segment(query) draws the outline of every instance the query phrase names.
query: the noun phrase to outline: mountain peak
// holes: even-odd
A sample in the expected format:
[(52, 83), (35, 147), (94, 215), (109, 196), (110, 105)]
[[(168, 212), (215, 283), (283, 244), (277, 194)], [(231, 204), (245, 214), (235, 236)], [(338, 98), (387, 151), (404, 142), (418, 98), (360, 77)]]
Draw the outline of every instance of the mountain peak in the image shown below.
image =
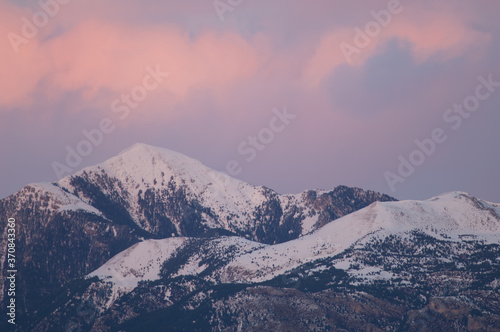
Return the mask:
[(157, 153), (161, 153), (166, 155), (170, 155), (181, 156), (186, 158), (190, 158), (189, 157), (185, 155), (175, 151), (160, 147), (147, 144), (143, 143), (136, 143), (125, 149), (118, 154), (118, 156), (125, 155), (132, 153), (139, 153), (146, 154)]
[(156, 149), (157, 147), (143, 143), (134, 143), (134, 144), (126, 148), (117, 154), (120, 155), (125, 155), (131, 152), (131, 151), (138, 150), (146, 152), (147, 151), (151, 148), (155, 148)]
[(213, 170), (197, 160), (175, 151), (146, 144), (140, 143), (136, 143), (118, 154), (118, 155), (107, 160), (100, 164), (86, 168), (74, 175), (59, 181), (63, 183), (69, 182), (71, 177), (80, 176), (85, 173), (99, 173), (104, 170), (109, 176), (131, 183), (135, 185), (140, 184), (153, 185), (158, 181), (167, 180), (173, 178), (183, 182), (204, 184), (211, 175), (220, 172)]
[(166, 162), (170, 166), (175, 166), (173, 165), (182, 166), (192, 165), (207, 167), (197, 160), (175, 151), (142, 143), (136, 143), (121, 152), (115, 157), (112, 158), (105, 162), (112, 162), (119, 159), (130, 161), (138, 160), (149, 161), (155, 162), (160, 160)]

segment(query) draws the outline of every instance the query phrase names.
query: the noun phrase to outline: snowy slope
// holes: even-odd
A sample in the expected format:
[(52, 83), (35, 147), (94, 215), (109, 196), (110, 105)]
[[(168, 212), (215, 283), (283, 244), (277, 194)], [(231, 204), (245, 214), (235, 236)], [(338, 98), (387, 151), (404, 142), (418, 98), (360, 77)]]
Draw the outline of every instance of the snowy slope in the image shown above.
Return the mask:
[(139, 281), (144, 280), (154, 280), (158, 279), (161, 265), (166, 259), (170, 258), (175, 251), (185, 242), (186, 238), (170, 238), (163, 240), (150, 240), (138, 243), (113, 257), (105, 264), (90, 274), (89, 277), (97, 276), (106, 281), (112, 281), (120, 290), (129, 291), (136, 287)]
[(15, 201), (19, 207), (25, 206), (28, 200), (33, 198), (44, 200), (47, 210), (54, 212), (71, 211), (82, 211), (102, 216), (101, 212), (78, 197), (61, 189), (61, 188), (51, 183), (36, 183), (27, 185), (23, 188), (18, 196), (20, 198)]
[[(453, 192), (422, 201), (378, 202), (363, 209), (334, 221), (312, 233), (294, 240), (274, 245), (264, 245), (237, 237), (224, 237), (210, 240), (211, 245), (215, 244), (214, 249), (208, 255), (223, 256), (230, 250), (234, 253), (223, 266), (210, 274), (210, 279), (222, 282), (258, 282), (267, 280), (291, 270), (307, 262), (336, 255), (356, 244), (373, 236), (384, 237), (394, 234), (403, 235), (415, 230), (449, 241), (461, 241), (463, 236), (473, 236), (488, 243), (500, 243), (500, 219), (498, 205), (481, 201), (465, 193)], [(128, 289), (136, 285), (138, 280), (157, 280), (161, 264), (175, 246), (179, 247), (186, 239), (166, 239), (157, 241), (149, 240), (137, 245), (118, 255), (90, 275), (100, 276)], [(207, 260), (196, 250), (192, 256), (179, 270), (176, 275), (198, 275), (211, 266), (200, 263)], [(142, 271), (149, 268), (150, 273), (135, 274), (130, 271)], [(146, 259), (138, 259), (142, 254)]]
[[(148, 240), (136, 244), (115, 256), (99, 268), (88, 275), (88, 277), (96, 276), (103, 280), (112, 282), (117, 290), (124, 292), (130, 291), (137, 286), (138, 282), (144, 280), (159, 280), (161, 267), (164, 262), (174, 256), (177, 251), (194, 239), (187, 238), (169, 238), (160, 240)], [(201, 249), (193, 251), (187, 259), (179, 262), (179, 269), (172, 276), (187, 275), (196, 275), (202, 272), (210, 266), (202, 262), (207, 260), (213, 262), (229, 257), (234, 258), (267, 246), (262, 244), (237, 237), (219, 237), (205, 240), (199, 247), (205, 249), (204, 254)]]
[[(136, 221), (142, 217), (137, 213), (139, 209), (135, 199), (140, 191), (144, 192), (150, 188), (160, 189), (171, 179), (188, 187), (187, 195), (191, 198), (196, 198), (205, 206), (211, 206), (220, 218), (221, 225), (210, 225), (219, 226), (228, 229), (235, 226), (240, 226), (256, 206), (264, 201), (263, 188), (253, 186), (210, 168), (198, 161), (177, 152), (144, 144), (136, 144), (123, 152), (99, 165), (86, 168), (74, 175), (79, 176), (85, 173), (92, 174), (98, 174), (105, 172), (108, 176), (118, 179), (124, 186), (123, 193), (130, 197), (129, 201)], [(70, 184), (72, 176), (67, 176), (57, 183), (72, 192), (74, 187)]]
[[(336, 220), (310, 234), (289, 242), (279, 244), (261, 249), (239, 258), (227, 265), (224, 275), (224, 282), (248, 281), (249, 276), (252, 281), (263, 281), (290, 270), (306, 262), (338, 254), (365, 237), (378, 233), (391, 234), (403, 234), (413, 230), (419, 230), (432, 236), (443, 234), (446, 239), (460, 241), (462, 235), (473, 235), (475, 239), (482, 239), (490, 243), (500, 243), (500, 215), (497, 207), (475, 198), (465, 193), (453, 192), (422, 201), (377, 202), (363, 209)], [(239, 273), (244, 275), (246, 279), (238, 278)]]

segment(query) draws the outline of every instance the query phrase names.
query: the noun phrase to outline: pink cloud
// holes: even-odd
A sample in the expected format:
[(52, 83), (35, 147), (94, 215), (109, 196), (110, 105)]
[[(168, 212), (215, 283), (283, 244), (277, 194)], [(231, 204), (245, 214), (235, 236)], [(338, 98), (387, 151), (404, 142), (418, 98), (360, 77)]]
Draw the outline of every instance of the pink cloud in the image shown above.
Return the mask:
[[(0, 72), (8, 78), (0, 80), (0, 109), (30, 105), (36, 92), (41, 93), (50, 100), (57, 101), (64, 92), (78, 91), (88, 104), (96, 103), (108, 113), (110, 101), (140, 84), (146, 73), (145, 67), (159, 65), (169, 76), (154, 93), (159, 98), (157, 105), (164, 104), (163, 112), (172, 113), (175, 105), (189, 99), (195, 91), (208, 91), (214, 99), (219, 112), (231, 112), (239, 105), (237, 100), (252, 100), (242, 89), (262, 86), (262, 94), (275, 90), (278, 94), (291, 88), (306, 89), (311, 93), (317, 89), (322, 80), (339, 66), (347, 64), (361, 68), (369, 58), (382, 51), (384, 43), (394, 38), (409, 42), (416, 60), (422, 62), (435, 55), (444, 61), (488, 44), (490, 36), (471, 28), (466, 17), (442, 9), (427, 13), (422, 6), (413, 5), (392, 18), (392, 22), (348, 63), (339, 46), (343, 42), (353, 43), (354, 26), (328, 27), (317, 40), (301, 42), (285, 52), (273, 44), (272, 36), (262, 32), (245, 38), (232, 27), (220, 31), (207, 27), (194, 36), (174, 24), (142, 24), (88, 17), (88, 10), (84, 10), (85, 15), (78, 16), (77, 6), (67, 7), (68, 14), (56, 16), (50, 26), (21, 48), (19, 54), (12, 52), (5, 38), (0, 57)], [(4, 20), (0, 33), (19, 30), (20, 18), (32, 13), (0, 0), (0, 18)], [(128, 3), (118, 9), (129, 15), (135, 8)], [(322, 109), (331, 108), (327, 97), (321, 96)], [(103, 91), (109, 97), (105, 100), (95, 101)], [(318, 13), (319, 8), (308, 6), (306, 12)], [(63, 28), (62, 33), (51, 36), (58, 26)], [(102, 9), (109, 14), (111, 5), (107, 5)], [(69, 18), (75, 18), (70, 25)], [(357, 26), (364, 28), (363, 22)], [(369, 12), (369, 5), (364, 10)]]
[(39, 41), (36, 39), (31, 40), (26, 44), (21, 45), (25, 52), (15, 53), (9, 38), (14, 38), (14, 35), (21, 36), (22, 17), (30, 17), (31, 11), (16, 6), (6, 1), (1, 1), (0, 4), (0, 35), (2, 38), (0, 40), (0, 110), (4, 110), (8, 107), (22, 106), (30, 103), (31, 95), (38, 85), (40, 78), (48, 73), (48, 61), (47, 57), (38, 55)]
[[(202, 87), (218, 89), (234, 81), (253, 74), (261, 64), (263, 57), (258, 50), (258, 46), (231, 31), (218, 33), (208, 29), (193, 38), (189, 34), (174, 26), (163, 25), (143, 26), (133, 26), (96, 20), (84, 20), (63, 34), (43, 41), (41, 33), (27, 43), (20, 45), (18, 55), (12, 50), (7, 40), (3, 39), (2, 52), (0, 56), (0, 71), (5, 77), (0, 82), (0, 105), (4, 109), (21, 105), (28, 105), (35, 91), (42, 91), (49, 98), (57, 99), (61, 93), (68, 91), (83, 91), (83, 98), (90, 100), (103, 90), (117, 94), (128, 91), (141, 82), (146, 73), (144, 68), (159, 66), (164, 71), (169, 72), (170, 77), (158, 88), (178, 99), (184, 99), (191, 89)], [(0, 32), (3, 36), (19, 27), (18, 18), (24, 16), (29, 17), (29, 12), (3, 2), (0, 19), (5, 19)], [(38, 86), (43, 80), (43, 87)]]
[(423, 62), (433, 55), (438, 55), (441, 61), (445, 61), (462, 55), (472, 49), (484, 51), (484, 47), (491, 41), (491, 36), (487, 33), (482, 32), (474, 29), (470, 26), (468, 21), (460, 17), (450, 14), (440, 12), (421, 16), (418, 21), (403, 20), (399, 20), (391, 27), (389, 32), (391, 36), (395, 36), (402, 40), (406, 40), (411, 43), (415, 57), (418, 62)]
[[(446, 8), (440, 8), (440, 10), (430, 11), (422, 5), (412, 5), (402, 2), (399, 8), (400, 13), (391, 15), (390, 22), (386, 27), (381, 26), (372, 15), (365, 22), (349, 27), (337, 28), (325, 33), (304, 69), (304, 80), (308, 82), (313, 86), (318, 86), (322, 79), (328, 76), (338, 66), (344, 64), (359, 67), (364, 65), (368, 59), (381, 51), (381, 47), (390, 40), (396, 38), (400, 40), (409, 42), (416, 61), (421, 63), (433, 56), (443, 62), (468, 52), (472, 61), (476, 61), (482, 57), (491, 40), (491, 36), (487, 33), (476, 30), (471, 27), (470, 19), (463, 14), (459, 15)], [(359, 28), (362, 32), (366, 32), (365, 27), (370, 22), (376, 22), (380, 28), (379, 33), (372, 37), (368, 35), (368, 44), (360, 46), (355, 41), (355, 37), (360, 34), (354, 28)], [(351, 53), (342, 50), (341, 43), (349, 44), (358, 51)], [(380, 6), (375, 12), (388, 9)], [(471, 49), (476, 51), (470, 54)]]

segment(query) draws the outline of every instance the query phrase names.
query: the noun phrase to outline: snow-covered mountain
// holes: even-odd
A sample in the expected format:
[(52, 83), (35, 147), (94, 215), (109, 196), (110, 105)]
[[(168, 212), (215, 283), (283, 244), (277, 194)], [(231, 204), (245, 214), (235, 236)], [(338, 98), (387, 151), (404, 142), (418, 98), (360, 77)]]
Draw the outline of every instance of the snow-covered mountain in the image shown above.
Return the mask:
[[(462, 192), (451, 192), (422, 201), (375, 202), (360, 210), (335, 220), (300, 238), (272, 245), (259, 243), (235, 236), (221, 236), (205, 238), (182, 237), (143, 241), (118, 254), (86, 277), (89, 285), (82, 298), (95, 304), (94, 310), (100, 313), (94, 327), (111, 321), (123, 328), (139, 328), (147, 326), (132, 317), (142, 317), (140, 308), (149, 307), (158, 312), (150, 326), (158, 326), (164, 323), (175, 323), (179, 330), (192, 323), (195, 330), (236, 330), (259, 326), (261, 330), (269, 330), (273, 325), (296, 331), (345, 326), (345, 331), (375, 328), (413, 330), (424, 327), (428, 330), (442, 330), (464, 328), (481, 331), (500, 323), (498, 290), (500, 285), (500, 205), (480, 200)], [(200, 319), (199, 323), (165, 317), (175, 312)], [(321, 318), (313, 314), (318, 309), (326, 315)], [(59, 309), (64, 312), (71, 301)], [(128, 320), (119, 320), (128, 315)], [(97, 293), (109, 295), (99, 297)]]
[(130, 148), (101, 164), (87, 168), (54, 184), (74, 196), (74, 200), (80, 200), (86, 204), (100, 210), (107, 219), (136, 226), (152, 235), (160, 237), (181, 236), (198, 236), (212, 230), (211, 234), (237, 235), (260, 242), (271, 243), (283, 242), (304, 235), (333, 220), (376, 201), (395, 200), (389, 196), (359, 189), (340, 186), (331, 191), (317, 190), (288, 195), (280, 195), (270, 189), (251, 185), (209, 168), (198, 161), (176, 152), (143, 144), (135, 144)]
[[(16, 248), (18, 276), (18, 314), (22, 323), (19, 330), (51, 331), (64, 330), (164, 330), (164, 326), (173, 331), (314, 330), (449, 330), (464, 329), (481, 331), (500, 326), (500, 204), (486, 202), (461, 192), (452, 192), (421, 201), (399, 201), (380, 193), (342, 186), (329, 190), (309, 190), (302, 193), (281, 195), (268, 188), (253, 186), (211, 169), (198, 161), (173, 151), (137, 143), (114, 158), (53, 183), (31, 184), (0, 202), (0, 213), (16, 218), (18, 227)], [(6, 308), (5, 284), (0, 284), (1, 307)], [(3, 238), (0, 250), (1, 262), (6, 260), (6, 242)], [(0, 220), (0, 227), (6, 228), (6, 220)]]
[[(306, 330), (347, 325), (346, 331), (373, 328), (412, 330), (456, 330), (461, 328), (482, 331), (500, 323), (500, 296), (500, 205), (480, 200), (462, 192), (451, 192), (422, 201), (378, 202), (334, 221), (305, 236), (279, 244), (267, 245), (237, 237), (183, 238), (144, 241), (117, 255), (86, 278), (99, 277), (91, 286), (109, 290), (113, 295), (100, 307), (107, 319), (117, 319), (118, 313), (125, 314), (124, 306), (131, 311), (130, 300), (122, 301), (125, 294), (144, 305), (148, 304), (165, 314), (181, 310), (203, 316), (201, 320), (215, 330), (236, 330), (235, 325), (245, 329), (259, 324), (264, 331), (276, 325), (295, 330)], [(341, 316), (336, 319), (319, 318), (312, 313), (318, 306), (329, 314), (335, 313)], [(293, 306), (277, 317), (268, 312), (284, 306)], [(343, 304), (328, 302), (323, 296), (339, 296)], [(133, 320), (128, 327), (138, 327), (144, 325)], [(155, 324), (168, 321), (164, 318), (155, 317)], [(292, 329), (285, 321), (295, 321)], [(299, 313), (308, 319), (296, 318)], [(152, 258), (147, 260), (137, 258), (145, 256)], [(382, 314), (381, 307), (390, 310)], [(93, 292), (84, 295), (90, 298)]]
[[(150, 220), (148, 212), (154, 214), (160, 211), (149, 211), (143, 202), (149, 203), (148, 198), (156, 201), (158, 195), (171, 197), (180, 194), (187, 205), (199, 214), (201, 224), (209, 228), (234, 229), (245, 227), (255, 207), (263, 204), (266, 200), (266, 189), (255, 187), (209, 168), (198, 161), (176, 152), (141, 144), (136, 144), (127, 150), (99, 165), (87, 168), (70, 177), (66, 177), (56, 184), (89, 202), (93, 201), (92, 193), (87, 187), (92, 185), (108, 196), (118, 195), (131, 218), (138, 226), (151, 233), (161, 233), (161, 225)], [(180, 223), (174, 221), (172, 230), (175, 235), (183, 234)], [(189, 206), (193, 200), (198, 200), (200, 208)], [(210, 207), (210, 211), (202, 209), (206, 206)], [(172, 219), (177, 217), (171, 214)]]
[[(296, 269), (303, 264), (335, 256), (360, 243), (365, 243), (390, 236), (397, 236), (408, 238), (416, 232), (441, 240), (451, 242), (474, 240), (490, 244), (500, 244), (500, 205), (478, 200), (468, 194), (459, 192), (452, 192), (423, 201), (376, 202), (365, 208), (336, 220), (309, 234), (288, 242), (272, 245), (265, 245), (238, 237), (218, 237), (200, 243), (200, 247), (217, 247), (210, 252), (195, 249), (183, 262), (177, 261), (175, 273), (167, 272), (173, 277), (184, 275), (199, 275), (211, 268), (209, 264), (199, 264), (208, 259), (226, 259), (225, 264), (209, 275), (212, 281), (223, 283), (240, 282), (262, 282)], [(161, 267), (178, 251), (194, 240), (190, 238), (170, 239), (144, 241), (117, 255), (90, 275), (113, 282), (118, 286), (130, 290), (137, 286), (139, 280), (159, 280)], [(149, 260), (138, 259), (138, 257), (153, 257)], [(228, 259), (227, 254), (230, 250), (232, 258)]]

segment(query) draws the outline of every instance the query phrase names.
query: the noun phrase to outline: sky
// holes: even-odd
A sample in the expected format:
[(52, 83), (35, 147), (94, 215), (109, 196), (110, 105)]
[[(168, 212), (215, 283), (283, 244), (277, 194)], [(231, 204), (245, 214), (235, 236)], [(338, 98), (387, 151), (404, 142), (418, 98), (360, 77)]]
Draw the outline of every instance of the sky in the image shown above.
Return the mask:
[(14, 193), (28, 183), (53, 181), (105, 160), (138, 142), (178, 151), (247, 182), (272, 188), (280, 193), (295, 193), (310, 189), (331, 189), (340, 184), (383, 192), (399, 199), (426, 199), (445, 192), (461, 190), (488, 201), (500, 202), (500, 156), (498, 152), (500, 115), (500, 2), (493, 0), (476, 1), (394, 0), (338, 1), (216, 0), (156, 1), (0, 0), (0, 198)]

